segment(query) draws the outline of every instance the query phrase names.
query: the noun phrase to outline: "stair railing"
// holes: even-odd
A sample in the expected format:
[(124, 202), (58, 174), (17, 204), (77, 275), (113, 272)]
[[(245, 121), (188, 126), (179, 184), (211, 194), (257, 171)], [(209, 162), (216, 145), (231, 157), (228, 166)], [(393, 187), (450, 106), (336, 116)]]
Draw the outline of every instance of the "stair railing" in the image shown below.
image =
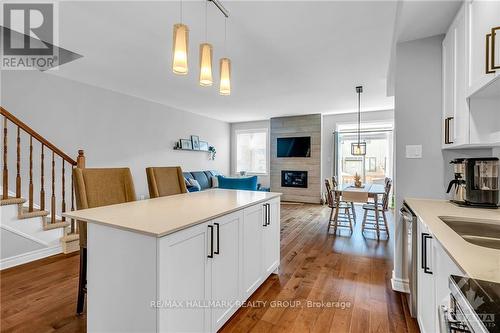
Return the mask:
[[(56, 224), (56, 193), (55, 189), (56, 167), (56, 156), (61, 159), (61, 203), (60, 208), (62, 213), (66, 212), (66, 195), (65, 172), (65, 166), (68, 165), (72, 168), (85, 168), (85, 158), (83, 150), (79, 150), (77, 160), (73, 159), (16, 117), (0, 106), (0, 113), (3, 117), (3, 142), (2, 199), (9, 199), (9, 191), (8, 149), (8, 120), (17, 127), (16, 154), (16, 171), (15, 198), (21, 198), (22, 179), (21, 174), (21, 131), (24, 131), (29, 137), (29, 173), (28, 196), (28, 212), (34, 212), (33, 173), (33, 140), (36, 140), (41, 145), (40, 154), (40, 197), (39, 204), (40, 210), (45, 210), (45, 177), (44, 173), (45, 167), (45, 150), (48, 150), (51, 164), (51, 184), (50, 207), (50, 224)], [(70, 208), (72, 212), (75, 208), (74, 197), (74, 188), (71, 176), (71, 195)], [(69, 234), (74, 234), (78, 232), (75, 220), (71, 219)], [(65, 222), (65, 217), (62, 217), (62, 221)]]

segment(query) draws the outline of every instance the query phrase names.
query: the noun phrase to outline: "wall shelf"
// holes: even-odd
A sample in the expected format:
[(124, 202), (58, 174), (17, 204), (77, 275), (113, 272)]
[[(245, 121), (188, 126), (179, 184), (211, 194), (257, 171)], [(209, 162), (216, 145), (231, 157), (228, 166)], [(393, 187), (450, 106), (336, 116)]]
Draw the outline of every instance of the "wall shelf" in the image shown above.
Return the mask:
[(179, 147), (175, 147), (172, 149), (176, 150), (185, 151), (189, 151), (204, 152), (208, 153), (211, 151), (207, 150), (201, 150), (197, 149), (199, 150), (193, 149), (184, 149)]

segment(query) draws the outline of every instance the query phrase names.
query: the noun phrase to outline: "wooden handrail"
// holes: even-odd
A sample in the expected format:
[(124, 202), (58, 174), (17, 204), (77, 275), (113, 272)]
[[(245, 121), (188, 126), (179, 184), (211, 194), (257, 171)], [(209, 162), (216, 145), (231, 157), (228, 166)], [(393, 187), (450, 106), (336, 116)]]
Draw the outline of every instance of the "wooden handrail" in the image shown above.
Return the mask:
[(77, 162), (55, 146), (36, 132), (23, 122), (16, 117), (0, 106), (0, 114), (4, 116), (13, 123), (37, 140), (56, 154), (75, 167), (77, 164)]

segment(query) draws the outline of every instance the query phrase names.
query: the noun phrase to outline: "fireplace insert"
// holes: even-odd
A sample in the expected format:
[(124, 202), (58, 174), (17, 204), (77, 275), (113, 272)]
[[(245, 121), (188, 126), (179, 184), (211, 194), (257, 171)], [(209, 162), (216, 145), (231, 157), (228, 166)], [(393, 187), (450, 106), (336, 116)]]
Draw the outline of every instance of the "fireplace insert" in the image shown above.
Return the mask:
[(281, 186), (284, 187), (308, 188), (308, 172), (306, 171), (296, 171), (282, 170), (281, 173)]

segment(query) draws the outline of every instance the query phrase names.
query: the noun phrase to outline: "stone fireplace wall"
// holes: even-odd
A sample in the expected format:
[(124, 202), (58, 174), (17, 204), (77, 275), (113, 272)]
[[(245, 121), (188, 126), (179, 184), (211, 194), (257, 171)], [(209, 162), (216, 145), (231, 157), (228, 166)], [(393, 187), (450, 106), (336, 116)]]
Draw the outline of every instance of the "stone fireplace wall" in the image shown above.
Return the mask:
[[(321, 197), (321, 140), (322, 118), (320, 114), (312, 114), (314, 115), (271, 118), (270, 145), (270, 174), (271, 191), (283, 193), (282, 201), (286, 201), (310, 203), (320, 203)], [(277, 158), (277, 138), (286, 137), (303, 137), (305, 136), (311, 137), (311, 157), (305, 158), (290, 157), (286, 158)], [(308, 188), (281, 187), (281, 170), (300, 171), (308, 171)]]

